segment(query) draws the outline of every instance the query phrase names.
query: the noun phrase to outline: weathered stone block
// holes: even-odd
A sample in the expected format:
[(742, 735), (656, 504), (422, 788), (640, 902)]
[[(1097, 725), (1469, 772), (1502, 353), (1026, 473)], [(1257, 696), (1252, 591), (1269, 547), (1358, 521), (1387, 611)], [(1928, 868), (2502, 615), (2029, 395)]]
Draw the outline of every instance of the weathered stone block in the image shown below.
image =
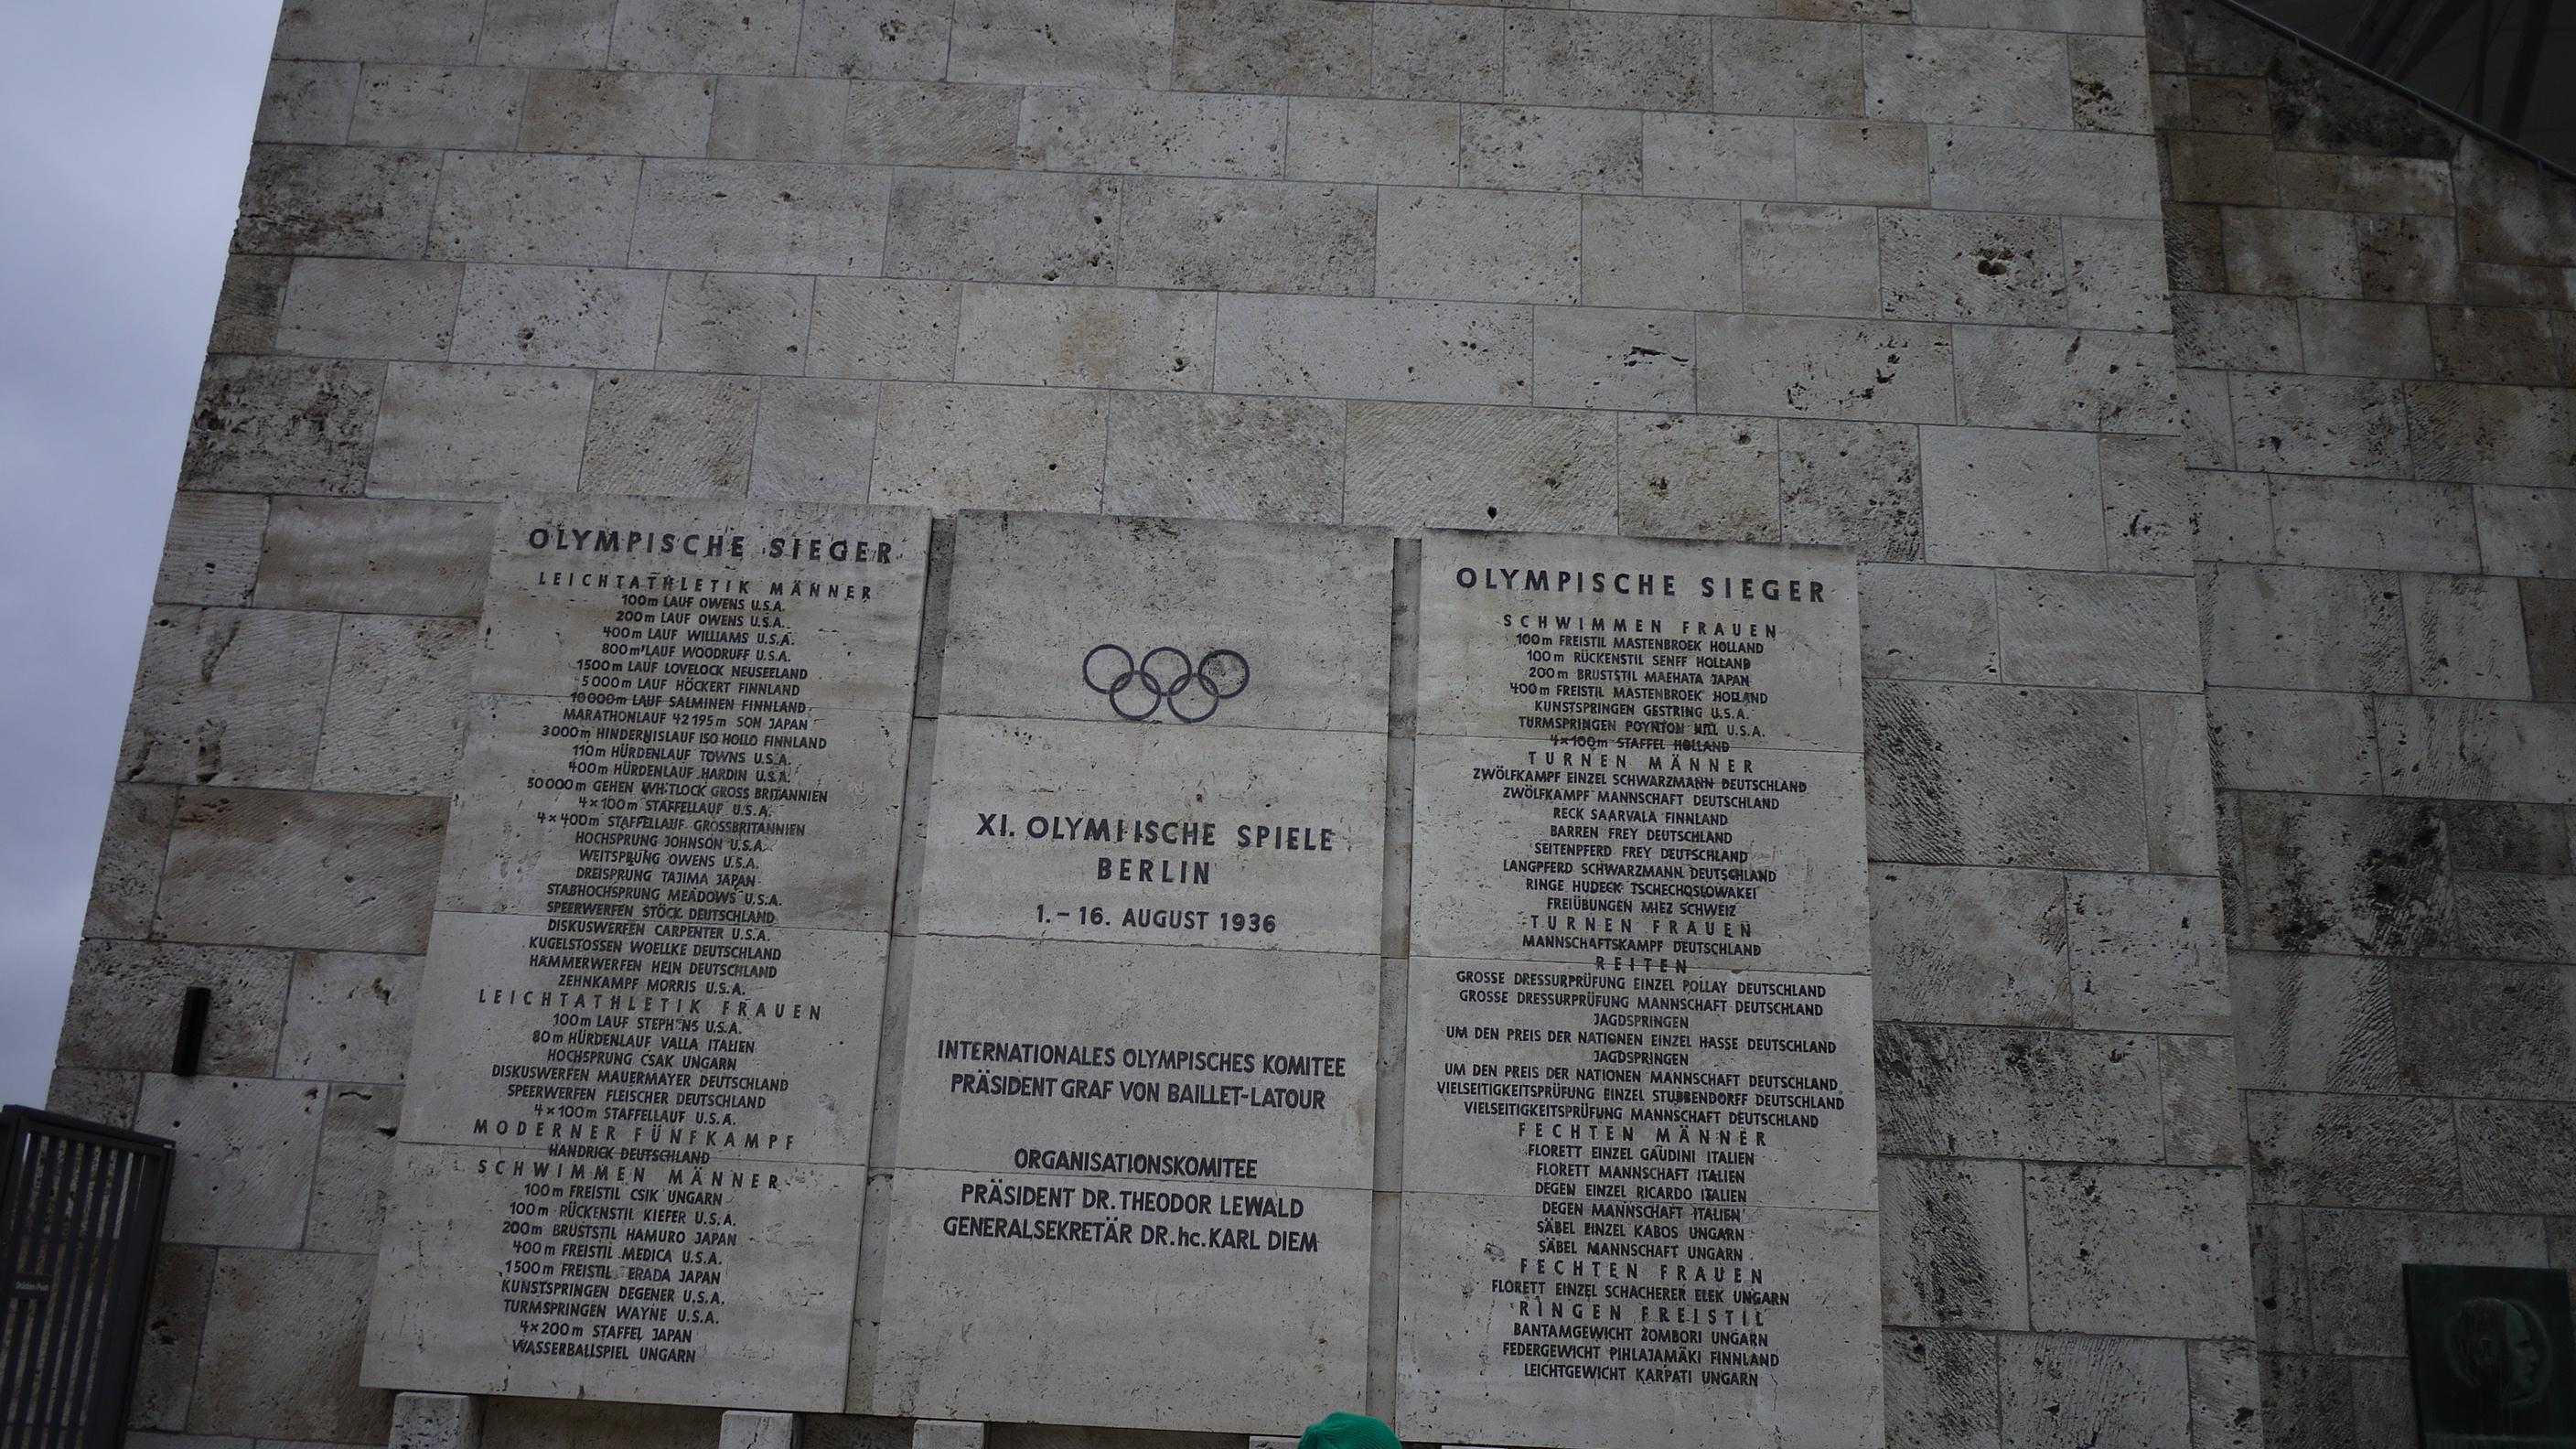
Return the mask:
[(2041, 1335), (2012, 1341), (2000, 1357), (2000, 1414), (2006, 1449), (2072, 1444), (2139, 1449), (2189, 1443), (2190, 1410), (2186, 1345), (2169, 1339)]
[(2187, 468), (2180, 440), (2169, 436), (2105, 436), (2100, 440), (2099, 464), (2108, 566), (2123, 572), (2178, 574), (2193, 573), (2195, 496), (2193, 473)]
[(1175, 40), (1174, 6), (1164, 0), (960, 0), (951, 31), (948, 72), (950, 80), (1036, 86), (1164, 87), (1172, 81)]
[(2161, 1108), (2153, 1043), (2150, 1039), (2098, 1033), (1879, 1023), (1876, 1050), (1882, 1146), (1892, 1152), (2001, 1158), (2153, 1162), (2161, 1156)]
[(276, 1054), (276, 1075), (285, 1078), (347, 1082), (397, 1083), (402, 1079), (410, 1043), (412, 1012), (421, 966), (421, 957), (345, 952), (304, 952), (295, 954), (285, 1001), (285, 1019)]
[(429, 252), (438, 257), (471, 261), (617, 266), (625, 264), (636, 217), (641, 163), (631, 157), (503, 154), (459, 152), (450, 154), (441, 172), (437, 210), (429, 232)]
[(175, 499), (153, 593), (154, 603), (235, 606), (248, 603), (259, 564), (261, 537), (268, 521), (269, 499), (255, 495), (181, 492)]
[(1891, 209), (1877, 215), (1877, 251), (1886, 315), (1924, 321), (2045, 324), (2065, 320), (2069, 285), (2062, 230), (2055, 218)]
[(401, 1113), (402, 1088), (388, 1085), (341, 1085), (328, 1089), (304, 1246), (315, 1251), (373, 1253), (381, 1235), (385, 1214), (387, 1185)]
[(1733, 311), (1742, 303), (1740, 209), (1735, 203), (1647, 197), (1584, 197), (1581, 214), (1581, 301), (1592, 306), (1684, 308)]
[(891, 276), (1029, 282), (1111, 283), (1115, 279), (1112, 234), (1122, 183), (1107, 177), (907, 170), (895, 174), (884, 250), (885, 270)]
[(2458, 962), (2388, 964), (2384, 977), (2396, 1027), (2396, 1052), (2406, 1088), (2468, 1098), (2576, 1100), (2576, 1017), (2570, 1013), (2576, 982), (2565, 968)]
[(1892, 1325), (1946, 1328), (2028, 1329), (2031, 1286), (2026, 1261), (2021, 1163), (1888, 1157), (1880, 1163), (1880, 1237), (1883, 1316)]
[(2413, 1401), (2407, 1366), (2403, 1359), (2363, 1359), (2266, 1354), (2261, 1362), (2266, 1395), (2264, 1427), (2269, 1442), (2321, 1449), (2404, 1449), (2417, 1441)]
[(2407, 1349), (2401, 1265), (2411, 1262), (2504, 1266), (2540, 1266), (2548, 1260), (2541, 1224), (2530, 1218), (2474, 1216), (2460, 1213), (2408, 1213), (2313, 1209), (2305, 1213), (2306, 1292), (2314, 1325), (2314, 1347), (2317, 1352), (2403, 1358)]
[(2508, 487), (2479, 487), (2474, 497), (2483, 559), (2488, 573), (2576, 579), (2576, 490)]
[(294, 1248), (302, 1242), (324, 1109), (322, 1088), (301, 1082), (210, 1076), (183, 1079), (157, 1073), (146, 1075), (136, 1117), (140, 1130), (178, 1143), (163, 1231), (169, 1241), (240, 1247)]
[(2126, 37), (2079, 35), (2068, 39), (2069, 72), (2074, 91), (2074, 123), (2081, 129), (2148, 135), (2155, 130), (2154, 88), (2146, 43)]
[(2235, 1170), (2142, 1166), (2036, 1166), (2026, 1169), (2032, 1327), (2042, 1330), (2196, 1338), (2243, 1338), (2252, 1334), (2243, 1172)]
[(2533, 698), (2561, 702), (2576, 701), (2576, 581), (2565, 582), (2526, 578), (2519, 581), (2521, 613), (2524, 621)]
[(1283, 175), (1288, 103), (1276, 96), (1210, 95), (1126, 90), (1040, 89), (1030, 92), (1022, 105), (1017, 152), (1019, 165), (1036, 169), (1116, 173), (1168, 172), (1188, 175), (1278, 178)]
[(1649, 194), (1752, 200), (1791, 200), (1798, 192), (1792, 122), (1783, 118), (1650, 112), (1644, 119), (1642, 188)]
[(944, 72), (949, 56), (953, 7), (933, 0), (806, 0), (796, 69), (803, 75), (918, 80), (935, 80)]
[(2510, 579), (2409, 574), (2402, 583), (2415, 690), (2421, 694), (2513, 699), (2530, 698), (2532, 684), (2519, 587)]
[(1922, 429), (1924, 558), (1937, 563), (2065, 569), (2101, 569), (2106, 561), (2097, 442), (2087, 435), (1998, 429), (1937, 427)]
[(813, 278), (757, 274), (678, 273), (668, 281), (655, 366), (666, 370), (796, 375), (805, 371), (815, 282)]
[(374, 1255), (240, 1250), (222, 1253), (215, 1271), (197, 1387), (189, 1409), (190, 1432), (278, 1434), (309, 1442), (385, 1443), (390, 1429), (391, 1393), (359, 1387), (359, 1368)]
[(237, 492), (351, 494), (363, 490), (385, 366), (381, 363), (319, 362), (220, 356), (209, 359), (198, 390), (180, 474), (180, 487)]
[(2159, 183), (2153, 140), (2145, 136), (1950, 125), (1927, 127), (1931, 204), (1944, 209), (2141, 219), (2157, 216)]
[(490, 150), (511, 150), (519, 134), (522, 102), (530, 78), (520, 71), (473, 67), (369, 64), (363, 67), (346, 136), (349, 144), (385, 147), (451, 147)]
[(444, 799), (189, 788), (181, 792), (154, 923), (155, 934), (168, 939), (333, 949), (416, 952), (425, 948), (431, 894), (444, 832)]
[(1743, 228), (1743, 307), (1757, 312), (1868, 317), (1881, 312), (1880, 245), (1875, 211), (1865, 207), (1768, 203), (1746, 207)]
[(1847, 544), (1867, 561), (1912, 561), (1923, 557), (1923, 512), (1919, 431), (1910, 426), (1822, 421), (1785, 421), (1780, 424), (1782, 455), (1781, 536), (1790, 543)]
[(568, 267), (476, 266), (467, 268), (452, 356), (463, 362), (549, 366), (650, 367), (656, 349), (665, 297), (666, 275), (659, 272)]
[(2210, 688), (2208, 698), (2217, 784), (2234, 789), (2376, 795), (2380, 787), (2376, 732), (2370, 696), (2310, 690)]
[(2148, 861), (2151, 869), (2168, 873), (2212, 876), (2220, 872), (2220, 859), (2215, 797), (2210, 785), (2209, 733), (2204, 703), (2198, 694), (2138, 695), (2142, 765), (2147, 802)]
[(620, 0), (611, 46), (611, 65), (623, 69), (666, 72), (786, 73), (793, 71), (802, 12), (801, 0), (728, 0), (706, 5), (694, 0)]
[(870, 491), (871, 503), (918, 503), (946, 513), (961, 508), (1035, 508), (1079, 512), (1098, 511), (1107, 442), (1107, 407), (1100, 395), (1071, 391), (889, 384), (882, 391)]
[(1450, 186), (1458, 180), (1461, 125), (1458, 107), (1434, 102), (1343, 99), (1297, 96), (1290, 99), (1284, 173), (1288, 180), (1422, 186)]
[(1693, 313), (1581, 307), (1539, 307), (1535, 315), (1532, 401), (1542, 406), (1649, 409), (1688, 409), (1695, 398), (1691, 362), (1695, 349), (1695, 317)]
[(1877, 120), (2067, 129), (2074, 125), (2067, 41), (2056, 34), (1915, 24), (1865, 26), (1866, 114)]
[(1230, 296), (1218, 319), (1216, 390), (1268, 394), (1460, 402), (1525, 402), (1529, 393), (1533, 326), (1528, 309), (1508, 305), (1406, 300)]
[(227, 1077), (267, 1077), (277, 1060), (290, 958), (283, 952), (221, 947), (193, 947), (130, 941), (91, 940), (83, 942), (75, 959), (56, 1060), (58, 1067), (135, 1072), (165, 1072), (171, 1066), (187, 989), (205, 986), (213, 992), (200, 1049), (201, 1071)]
[(754, 430), (749, 493), (752, 498), (821, 502), (856, 502), (864, 498), (874, 447), (878, 388), (869, 384), (817, 379), (772, 379), (762, 382), (757, 425)]
[(2354, 479), (2314, 479), (2283, 476), (2272, 479), (2273, 555), (2279, 562), (2327, 567), (2473, 571), (2477, 566), (2477, 542), (2471, 492), (2466, 488), (2410, 481)]
[(1886, 1332), (1883, 1346), (1888, 1443), (1929, 1449), (2000, 1449), (1998, 1339), (1986, 1334), (1913, 1330)]
[(1570, 192), (1634, 192), (1640, 188), (1643, 164), (1643, 120), (1637, 113), (1594, 109), (1482, 105), (1462, 106), (1461, 183), (1470, 186)]
[(2439, 811), (2428, 803), (2347, 796), (2248, 795), (2236, 802), (2246, 846), (2243, 880), (2247, 940), (2258, 949), (2352, 954), (2407, 953), (2444, 954), (2457, 933), (2446, 843)]
[(1930, 185), (1929, 139), (1924, 126), (1906, 123), (1823, 120), (1798, 120), (1794, 126), (1795, 199), (1812, 202), (1922, 206), (1928, 200)]
[(842, 80), (817, 77), (724, 76), (716, 79), (704, 153), (713, 158), (784, 161), (837, 162), (847, 161), (851, 86)]
[(442, 178), (438, 157), (425, 151), (316, 146), (254, 145), (233, 238), (234, 251), (409, 258), (421, 257), (430, 232), (432, 196)]
[(583, 371), (510, 367), (397, 364), (387, 369), (368, 473), (368, 491), (377, 495), (481, 498), (522, 489), (570, 490), (577, 486), (593, 387), (591, 374)]
[(615, 14), (615, 0), (490, 0), (485, 15), (479, 56), (486, 64), (600, 68), (607, 64)]
[(640, 266), (831, 274), (874, 274), (885, 254), (888, 217), (888, 172), (876, 167), (800, 165), (780, 162), (655, 160), (644, 164), (633, 230), (633, 261)]
[[(152, 1292), (143, 1307), (144, 1321), (139, 1343), (132, 1403), (127, 1420), (128, 1427), (176, 1431), (185, 1428), (218, 1252), (212, 1249), (163, 1242), (154, 1250)], [(132, 1102), (128, 1098), (125, 1115), (130, 1123)], [(49, 1110), (64, 1110), (49, 1099)]]
[(2053, 871), (1876, 864), (1871, 869), (1872, 966), (1880, 1016), (1886, 1020), (2006, 1026), (2063, 1026), (2070, 1023), (2066, 878)]
[(1709, 102), (1708, 23), (1696, 17), (1628, 14), (1587, 14), (1532, 9), (1511, 12), (1505, 26), (1504, 99), (1524, 103), (1645, 110), (1683, 111), (1706, 108)]
[(1175, 8), (1174, 84), (1181, 89), (1219, 92), (1353, 96), (1367, 93), (1374, 8), (1316, 0), (1182, 0)]
[(1427, 527), (1494, 528), (1606, 533), (1617, 529), (1618, 485), (1615, 424), (1609, 416), (1572, 411), (1360, 403), (1349, 407), (1345, 517), (1351, 523), (1384, 526), (1410, 536)]
[(118, 784), (109, 791), (106, 818), (82, 929), (84, 937), (139, 938), (149, 935), (176, 808), (176, 791), (173, 787)]
[(2168, 875), (2091, 874), (2070, 879), (2067, 910), (2074, 1024), (2095, 1029), (2224, 1034), (2231, 1029), (2227, 968), (2217, 882), (2212, 878)]
[(583, 467), (583, 490), (676, 497), (739, 496), (746, 493), (760, 384), (756, 380), (719, 376), (645, 372), (601, 374), (597, 382)]
[(1779, 539), (1780, 458), (1777, 423), (1767, 419), (1739, 419), (1687, 414), (1629, 414), (1619, 418), (1619, 532), (1660, 537), (1735, 539), (1771, 542)]
[(2576, 413), (2562, 388), (2515, 388), (2444, 382), (2419, 382), (2405, 388), (2408, 434), (2418, 475), (2433, 480), (2523, 486), (2576, 487)]
[(272, 350), (277, 316), (293, 259), (284, 256), (234, 256), (227, 258), (217, 298), (209, 343), (210, 352), (263, 353)]
[(2000, 675), (1992, 574), (1982, 570), (1896, 564), (1865, 564), (1861, 567), (1863, 668), (1870, 677), (1994, 682)]
[(540, 71), (527, 80), (527, 119), (518, 134), (518, 149), (530, 151), (683, 157), (706, 155), (718, 81), (709, 75), (587, 71)]
[(1874, 421), (1948, 422), (1956, 410), (1950, 361), (1951, 340), (1949, 327), (1897, 321), (1860, 322), (1812, 318), (1706, 314), (1701, 325), (1700, 403), (1703, 410), (1731, 413), (1771, 413)]
[(2459, 1103), (2460, 1158), (2466, 1205), (2475, 1211), (2564, 1214), (2576, 1212), (2576, 1103), (2465, 1101)]
[(270, 61), (251, 137), (257, 143), (336, 146), (346, 144), (361, 70), (355, 62), (279, 59)]
[(2224, 1036), (2166, 1036), (2158, 1039), (2159, 1067), (2164, 1109), (2165, 1160), (2176, 1165), (2241, 1166), (2245, 1158), (2245, 1132), (2233, 1041)]
[(279, 352), (317, 356), (439, 360), (445, 356), (453, 333), (462, 268), (452, 263), (351, 260), (308, 257), (298, 260), (283, 295), (274, 344)]
[(1862, 27), (1843, 23), (1721, 17), (1711, 21), (1715, 77), (1707, 108), (1731, 113), (1791, 117), (1841, 117), (1862, 115), (1864, 107)]
[(2462, 871), (2456, 878), (2459, 953), (2500, 959), (2576, 964), (2576, 878)]
[(478, 1395), (403, 1392), (395, 1395), (389, 1449), (481, 1449), (484, 1398)]
[(1377, 198), (1367, 188), (1188, 178), (1140, 178), (1124, 183), (1119, 280), (1123, 285), (1213, 290), (1370, 295), (1378, 276), (1380, 212)]
[(280, 499), (272, 508), (253, 600), (261, 609), (416, 615), (471, 615), (479, 606), (494, 515), (488, 504), (377, 500)]
[(2395, 794), (2481, 800), (2518, 800), (2552, 804), (2576, 804), (2576, 706), (2503, 700), (2470, 700), (2413, 696), (2380, 702), (2379, 734), (2386, 789)]
[[(2192, 580), (2186, 577), (2100, 573), (2013, 572), (1997, 579), (1996, 596), (2004, 678), (2011, 682), (2187, 692), (2196, 691), (2202, 682)], [(1941, 511), (1931, 511), (1934, 539), (1942, 538)]]
[(2187, 291), (2174, 295), (2173, 316), (2178, 356), (2188, 365), (2263, 372), (2296, 372), (2304, 367), (2298, 303), (2290, 298)]
[(1211, 385), (1217, 301), (1210, 293), (969, 284), (964, 291), (959, 331), (958, 376), (961, 381), (1068, 387), (1102, 387), (1202, 391)]
[(327, 683), (337, 620), (330, 614), (162, 606), (149, 616), (118, 764), (119, 778), (126, 781), (300, 788), (312, 782), (312, 754), (320, 732), (320, 692)]
[(1019, 92), (1015, 87), (929, 84), (887, 80), (855, 82), (851, 89), (845, 134), (845, 157), (852, 162), (899, 166), (1009, 167), (1014, 159), (1019, 120)]
[(1202, 397), (1124, 392), (1111, 399), (1104, 507), (1109, 513), (1312, 523), (1339, 522), (1342, 516), (1343, 405), (1335, 402), (1214, 396)]
[(947, 381), (955, 374), (960, 287), (959, 283), (827, 278), (817, 281), (810, 346), (812, 371), (825, 376)]
[(2145, 813), (2138, 773), (2138, 709), (2132, 697), (2120, 693), (1878, 681), (1867, 688), (1871, 759), (1869, 791), (1872, 852), (1882, 858), (1937, 864), (2009, 863), (2081, 869), (2140, 869), (2146, 861)]
[[(2447, 1100), (2399, 1097), (2249, 1092), (2245, 1100), (2254, 1200), (2332, 1206), (2457, 1210), (2463, 1206), (2453, 1107)], [(2312, 1266), (2319, 1246), (2311, 1234)]]
[(1955, 333), (1960, 422), (1990, 426), (2160, 433), (2179, 429), (2181, 400), (2171, 338), (2160, 334), (2089, 332), (2028, 327), (1962, 327)]
[(2402, 692), (2409, 686), (2401, 594), (2397, 575), (2356, 571), (2221, 565), (2204, 572), (2200, 583), (2207, 683), (2278, 689)]
[(1501, 100), (1505, 57), (1505, 14), (1499, 10), (1443, 5), (1376, 6), (1371, 95), (1424, 100)]
[(463, 735), (467, 662), (477, 634), (472, 620), (356, 615), (343, 621), (315, 774), (317, 788), (371, 793), (444, 795), (450, 792)]

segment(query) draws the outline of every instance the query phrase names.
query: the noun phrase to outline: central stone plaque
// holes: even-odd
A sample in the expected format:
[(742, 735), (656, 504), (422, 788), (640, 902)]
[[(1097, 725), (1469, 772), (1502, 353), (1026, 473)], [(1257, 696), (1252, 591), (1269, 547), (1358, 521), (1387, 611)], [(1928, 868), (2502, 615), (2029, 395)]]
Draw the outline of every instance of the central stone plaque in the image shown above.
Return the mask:
[(371, 1386), (798, 1410), (839, 1410), (846, 1367), (927, 547), (928, 515), (917, 510), (555, 497), (514, 506), (499, 529), (473, 673), (471, 721), (425, 967), (363, 1376)]
[(1844, 550), (1524, 535), (1433, 533), (1423, 544), (1396, 1426), (1407, 1441), (1611, 1449), (1652, 1444), (1837, 1449), (1881, 1439), (1878, 1259), (1855, 570)]
[(878, 1414), (1229, 1432), (1287, 1432), (1365, 1393), (1393, 543), (1379, 531), (969, 512), (957, 524), (918, 883), (894, 1107), (893, 1158), (854, 1372), (853, 1407)]

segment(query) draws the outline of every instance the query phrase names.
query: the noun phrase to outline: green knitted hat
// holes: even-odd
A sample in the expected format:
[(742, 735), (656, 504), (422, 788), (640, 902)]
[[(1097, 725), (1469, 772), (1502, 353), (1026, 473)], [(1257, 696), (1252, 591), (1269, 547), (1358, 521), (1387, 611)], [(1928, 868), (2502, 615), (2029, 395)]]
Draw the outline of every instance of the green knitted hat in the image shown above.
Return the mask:
[(1388, 1425), (1372, 1417), (1336, 1411), (1306, 1428), (1299, 1439), (1298, 1449), (1401, 1449), (1398, 1439)]

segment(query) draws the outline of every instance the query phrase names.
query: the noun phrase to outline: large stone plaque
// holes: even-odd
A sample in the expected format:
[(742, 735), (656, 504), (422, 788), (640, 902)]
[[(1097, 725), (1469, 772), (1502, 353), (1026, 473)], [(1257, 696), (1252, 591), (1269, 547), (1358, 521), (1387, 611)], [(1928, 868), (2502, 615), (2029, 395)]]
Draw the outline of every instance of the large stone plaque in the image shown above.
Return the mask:
[(892, 1172), (877, 1216), (852, 1407), (882, 1414), (1226, 1432), (1292, 1432), (1327, 1405), (1360, 1403), (1365, 1387), (1393, 549), (1384, 532), (971, 512), (958, 520), (926, 801), (892, 1129)]
[(1874, 1128), (1855, 571), (1844, 550), (1436, 532), (1423, 545), (1396, 1426), (1407, 1440), (1610, 1449), (1643, 1443), (1796, 1449), (1878, 1442), (1881, 1433)]
[(472, 680), (473, 708), (419, 1005), (363, 1377), (374, 1386), (797, 1410), (838, 1410), (843, 1403), (927, 549), (928, 516), (919, 510), (562, 497), (522, 500), (499, 527)]

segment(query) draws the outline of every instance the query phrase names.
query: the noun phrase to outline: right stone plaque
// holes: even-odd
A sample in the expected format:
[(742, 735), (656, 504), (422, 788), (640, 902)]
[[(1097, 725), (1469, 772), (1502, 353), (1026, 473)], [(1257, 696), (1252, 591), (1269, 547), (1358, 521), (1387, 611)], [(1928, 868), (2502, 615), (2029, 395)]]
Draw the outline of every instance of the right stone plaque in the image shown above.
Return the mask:
[(1793, 1448), (1878, 1443), (1882, 1430), (1873, 1084), (1855, 568), (1847, 550), (1435, 531), (1423, 543), (1396, 1426), (1405, 1440), (1588, 1449), (1648, 1443)]

